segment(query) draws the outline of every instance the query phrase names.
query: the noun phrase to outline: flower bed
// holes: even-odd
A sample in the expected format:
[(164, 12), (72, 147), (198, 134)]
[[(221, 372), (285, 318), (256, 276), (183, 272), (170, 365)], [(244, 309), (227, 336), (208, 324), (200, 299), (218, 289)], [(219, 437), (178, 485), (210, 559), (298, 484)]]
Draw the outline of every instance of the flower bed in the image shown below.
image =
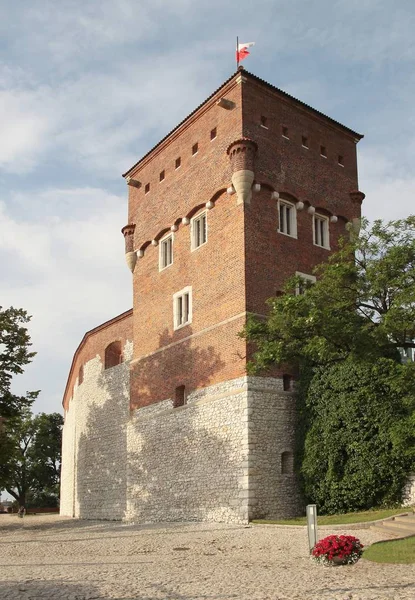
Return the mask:
[(363, 551), (363, 545), (359, 540), (353, 536), (339, 535), (330, 535), (317, 542), (312, 550), (311, 555), (312, 560), (326, 566), (332, 566), (342, 564), (353, 564), (357, 562), (361, 556)]

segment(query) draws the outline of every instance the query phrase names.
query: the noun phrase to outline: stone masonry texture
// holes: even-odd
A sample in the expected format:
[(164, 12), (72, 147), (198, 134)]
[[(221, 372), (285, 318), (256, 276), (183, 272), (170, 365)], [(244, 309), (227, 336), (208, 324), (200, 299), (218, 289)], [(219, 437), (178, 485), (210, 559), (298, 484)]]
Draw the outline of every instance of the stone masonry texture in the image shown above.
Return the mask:
[[(346, 225), (360, 217), (356, 156), (356, 143), (362, 137), (243, 70), (237, 72), (134, 166), (128, 170), (128, 205), (126, 250), (133, 273), (133, 309), (88, 332), (75, 353), (64, 396), (65, 420), (64, 427), (61, 514), (91, 519), (125, 519), (140, 522), (196, 520), (244, 523), (255, 517), (289, 517), (305, 511), (293, 467), (296, 420), (295, 393), (283, 387), (283, 374), (296, 375), (285, 369), (275, 369), (266, 376), (248, 377), (245, 369), (252, 350), (239, 335), (249, 313), (267, 314), (267, 298), (274, 296), (288, 278), (297, 272), (311, 275), (314, 267), (328, 258), (340, 235), (347, 235)], [(232, 190), (232, 176), (242, 163), (226, 152), (234, 143), (239, 150), (256, 149), (247, 166), (254, 171), (254, 185), (243, 201)], [(279, 198), (291, 203), (297, 226), (296, 237), (279, 232)], [(327, 218), (329, 241), (327, 249), (315, 245), (313, 239), (313, 212)], [(189, 322), (175, 323), (174, 297), (185, 289), (189, 295)], [(193, 241), (193, 219), (203, 215), (206, 220), (206, 242), (195, 249)], [(122, 346), (121, 364), (105, 369), (105, 350), (114, 341)], [(172, 262), (163, 269), (160, 261), (163, 239), (172, 235)], [(173, 407), (179, 389), (184, 405)]]

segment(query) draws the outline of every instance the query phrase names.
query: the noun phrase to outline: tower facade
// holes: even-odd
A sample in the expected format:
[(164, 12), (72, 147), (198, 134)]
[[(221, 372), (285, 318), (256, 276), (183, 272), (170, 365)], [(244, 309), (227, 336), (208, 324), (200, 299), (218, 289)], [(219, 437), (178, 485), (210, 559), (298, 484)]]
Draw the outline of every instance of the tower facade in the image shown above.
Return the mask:
[[(272, 376), (248, 377), (245, 371), (250, 349), (239, 335), (249, 314), (266, 315), (266, 299), (277, 294), (288, 277), (296, 273), (311, 280), (314, 266), (326, 259), (347, 227), (358, 228), (363, 194), (358, 191), (356, 145), (361, 136), (244, 70), (237, 72), (124, 175), (128, 185), (128, 223), (123, 229), (127, 265), (133, 273), (133, 312), (107, 327), (118, 346), (103, 346), (90, 383), (94, 390), (85, 396), (88, 366), (81, 354), (97, 341), (92, 331), (74, 358), (65, 398), (69, 420), (85, 431), (85, 413), (81, 424), (70, 406), (77, 406), (79, 415), (99, 396), (101, 408), (119, 405), (117, 443), (124, 451), (113, 456), (120, 479), (120, 516), (143, 521), (170, 520), (211, 520), (242, 521), (262, 517), (286, 517), (301, 513), (303, 509), (293, 468), (296, 417), (291, 372), (275, 371)], [(80, 448), (72, 424), (65, 425), (64, 436), (73, 475), (68, 477), (64, 492), (68, 507), (78, 503), (78, 515), (99, 518), (101, 508), (106, 519), (106, 506), (93, 509), (101, 484), (85, 474), (79, 456)], [(92, 501), (82, 514), (86, 489)], [(120, 393), (118, 374), (124, 383)], [(123, 322), (122, 336), (116, 333)], [(118, 396), (111, 398), (110, 387)]]

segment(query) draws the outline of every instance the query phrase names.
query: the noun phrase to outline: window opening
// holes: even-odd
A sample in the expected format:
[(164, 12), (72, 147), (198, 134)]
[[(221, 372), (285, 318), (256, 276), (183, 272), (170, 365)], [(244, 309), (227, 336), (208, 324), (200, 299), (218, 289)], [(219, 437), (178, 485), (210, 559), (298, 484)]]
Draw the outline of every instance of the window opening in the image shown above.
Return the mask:
[(292, 474), (294, 471), (294, 457), (292, 452), (286, 451), (281, 454), (281, 473), (284, 474)]
[(314, 215), (314, 244), (321, 247), (329, 248), (329, 238), (328, 219), (322, 216)]
[(180, 292), (176, 293), (173, 297), (174, 325), (174, 329), (177, 329), (190, 323), (192, 319), (191, 290), (190, 286), (189, 288), (185, 288)]
[(182, 406), (186, 404), (186, 400), (185, 385), (182, 385), (175, 388), (175, 397), (173, 403), (173, 407), (176, 408)]
[(147, 183), (145, 186), (145, 194), (149, 193), (150, 189), (150, 183)]
[(121, 343), (120, 341), (114, 341), (106, 347), (105, 352), (105, 369), (107, 369), (118, 365), (122, 363), (123, 361)]
[(192, 155), (196, 155), (198, 152), (198, 143), (195, 143), (192, 148)]
[(216, 138), (217, 136), (217, 129), (215, 126), (215, 128), (211, 130), (210, 135), (210, 139), (212, 140)]
[(192, 249), (196, 249), (207, 242), (207, 217), (206, 212), (192, 219)]
[(288, 127), (283, 126), (282, 129), (282, 135), (284, 138), (289, 139), (288, 132)]
[(169, 266), (173, 263), (173, 237), (174, 236), (170, 235), (161, 241), (160, 248), (160, 269), (163, 269)]
[(177, 157), (179, 158), (176, 158), (175, 163), (175, 168), (178, 169), (181, 165), (181, 157)]
[(160, 182), (164, 180), (165, 178), (165, 172), (164, 170), (160, 172), (159, 179)]

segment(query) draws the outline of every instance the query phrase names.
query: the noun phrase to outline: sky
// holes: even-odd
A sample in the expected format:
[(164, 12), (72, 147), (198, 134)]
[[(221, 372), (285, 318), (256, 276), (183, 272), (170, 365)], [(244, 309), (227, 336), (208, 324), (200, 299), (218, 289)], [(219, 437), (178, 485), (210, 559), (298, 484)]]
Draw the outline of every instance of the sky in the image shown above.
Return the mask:
[(12, 391), (41, 390), (33, 412), (59, 412), (73, 353), (86, 331), (132, 307), (131, 275), (124, 261), (124, 241), (119, 229), (127, 223), (127, 187), (121, 175), (235, 72), (235, 40), (257, 42), (242, 65), (251, 72), (365, 136), (358, 146), (359, 188), (367, 194), (362, 213), (369, 218), (398, 219), (414, 212), (415, 177), (412, 162), (415, 151), (415, 68), (415, 3), (411, 0), (259, 0), (253, 1), (159, 0), (54, 0), (0, 1), (0, 305), (24, 308), (32, 317), (29, 329), (36, 357), (23, 374), (15, 378)]

